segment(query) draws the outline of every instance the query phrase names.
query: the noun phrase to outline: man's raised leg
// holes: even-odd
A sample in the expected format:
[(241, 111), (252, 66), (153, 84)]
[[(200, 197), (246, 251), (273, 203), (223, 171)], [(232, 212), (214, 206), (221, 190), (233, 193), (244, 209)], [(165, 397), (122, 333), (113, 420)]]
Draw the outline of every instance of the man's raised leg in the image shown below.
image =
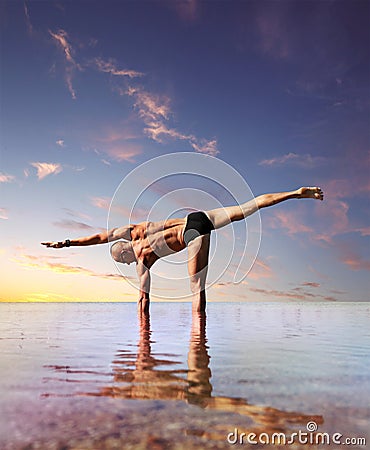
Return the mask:
[(320, 187), (302, 187), (294, 191), (266, 194), (261, 195), (243, 204), (239, 205), (211, 210), (205, 212), (213, 224), (215, 229), (221, 228), (232, 222), (244, 219), (258, 210), (262, 208), (268, 207), (287, 200), (295, 198), (296, 199), (309, 198), (323, 200), (323, 193)]

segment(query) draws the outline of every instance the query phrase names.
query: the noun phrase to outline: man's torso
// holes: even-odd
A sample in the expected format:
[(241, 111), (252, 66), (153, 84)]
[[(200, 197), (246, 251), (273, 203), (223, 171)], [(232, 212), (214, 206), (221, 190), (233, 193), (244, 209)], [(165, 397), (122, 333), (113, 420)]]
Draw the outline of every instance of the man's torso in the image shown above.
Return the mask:
[(133, 226), (131, 232), (132, 244), (137, 260), (145, 260), (146, 265), (152, 265), (157, 259), (183, 250), (186, 246), (184, 242), (183, 235), (184, 228), (186, 224), (186, 218), (181, 218), (177, 219), (171, 219), (159, 222), (143, 222)]

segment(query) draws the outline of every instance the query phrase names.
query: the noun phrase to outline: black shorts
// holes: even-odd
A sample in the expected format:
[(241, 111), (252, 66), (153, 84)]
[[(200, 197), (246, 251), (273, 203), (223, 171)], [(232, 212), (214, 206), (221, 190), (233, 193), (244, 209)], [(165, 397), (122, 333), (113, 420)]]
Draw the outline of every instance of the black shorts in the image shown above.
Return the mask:
[(203, 235), (209, 234), (214, 228), (213, 224), (205, 213), (201, 211), (191, 213), (187, 216), (187, 220), (183, 235), (184, 241), (187, 246), (193, 240), (197, 237)]

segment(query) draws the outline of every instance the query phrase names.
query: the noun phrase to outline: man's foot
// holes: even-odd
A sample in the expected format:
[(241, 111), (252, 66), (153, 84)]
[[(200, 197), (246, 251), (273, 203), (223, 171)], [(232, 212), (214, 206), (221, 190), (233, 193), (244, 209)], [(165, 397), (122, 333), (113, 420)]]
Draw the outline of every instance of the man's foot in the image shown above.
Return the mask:
[(321, 200), (323, 200), (324, 196), (323, 192), (320, 187), (301, 187), (298, 191), (298, 198), (311, 198)]

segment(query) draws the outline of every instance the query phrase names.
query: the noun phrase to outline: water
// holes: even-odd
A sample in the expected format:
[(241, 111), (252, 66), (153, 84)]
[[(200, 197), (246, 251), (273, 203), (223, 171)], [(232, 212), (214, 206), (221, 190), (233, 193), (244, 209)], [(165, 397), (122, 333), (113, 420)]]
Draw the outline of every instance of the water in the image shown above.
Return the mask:
[[(341, 433), (344, 438), (366, 438), (368, 447), (357, 441), (351, 448), (369, 448), (370, 410), (369, 402), (370, 384), (370, 309), (368, 304), (350, 303), (258, 303), (209, 303), (206, 316), (192, 315), (189, 303), (152, 303), (150, 317), (138, 317), (135, 303), (78, 303), (16, 304), (0, 303), (0, 353), (1, 361), (0, 384), (0, 448), (84, 449), (117, 448), (230, 448), (230, 433), (250, 432), (263, 433), (283, 432), (288, 436), (300, 430), (306, 431), (307, 422), (315, 422), (319, 431), (327, 434)], [(331, 443), (310, 448), (337, 448)], [(292, 448), (308, 448), (303, 443), (295, 442)]]

